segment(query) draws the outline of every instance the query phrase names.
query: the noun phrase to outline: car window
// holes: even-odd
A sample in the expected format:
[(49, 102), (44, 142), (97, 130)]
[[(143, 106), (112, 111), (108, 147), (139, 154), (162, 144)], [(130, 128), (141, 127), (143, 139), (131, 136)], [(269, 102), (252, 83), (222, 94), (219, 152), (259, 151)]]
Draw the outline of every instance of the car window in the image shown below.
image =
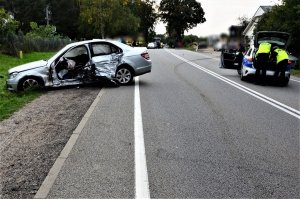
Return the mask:
[(73, 58), (71, 57), (76, 57), (82, 55), (88, 55), (88, 54), (87, 50), (85, 46), (81, 46), (74, 48), (65, 54), (64, 57)]
[(252, 51), (252, 47), (251, 49), (250, 47), (246, 54), (248, 56), (250, 56)]
[(111, 49), (112, 53), (118, 53), (122, 52), (121, 49), (120, 49), (117, 47), (113, 45), (111, 45)]
[(92, 46), (93, 52), (95, 56), (100, 55), (108, 55), (112, 53), (112, 50), (109, 44), (92, 44)]

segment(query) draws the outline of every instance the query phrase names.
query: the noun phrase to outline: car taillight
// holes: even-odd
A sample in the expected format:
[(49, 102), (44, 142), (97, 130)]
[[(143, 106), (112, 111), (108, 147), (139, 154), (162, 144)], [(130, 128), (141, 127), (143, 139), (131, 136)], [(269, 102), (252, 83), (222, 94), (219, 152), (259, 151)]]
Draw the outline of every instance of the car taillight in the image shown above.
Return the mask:
[(291, 60), (288, 60), (288, 63), (289, 65), (293, 63), (292, 62)]
[(253, 62), (253, 58), (248, 58), (246, 59), (250, 62)]
[(146, 51), (141, 54), (141, 55), (144, 59), (149, 60), (150, 58), (149, 53)]

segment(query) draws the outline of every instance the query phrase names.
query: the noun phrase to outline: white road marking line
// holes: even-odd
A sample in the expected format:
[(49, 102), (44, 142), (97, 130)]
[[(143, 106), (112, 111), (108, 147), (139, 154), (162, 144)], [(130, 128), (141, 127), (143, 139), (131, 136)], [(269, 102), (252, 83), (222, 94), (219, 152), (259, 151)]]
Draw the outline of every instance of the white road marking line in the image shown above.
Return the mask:
[(294, 81), (300, 83), (300, 81), (298, 80), (297, 80), (290, 78), (291, 81)]
[(165, 50), (168, 52), (179, 59), (203, 71), (227, 83), (239, 89), (240, 90), (245, 92), (255, 97), (256, 98), (261, 100), (285, 112), (297, 118), (298, 119), (300, 119), (300, 111), (286, 105), (273, 99), (262, 94), (244, 86), (233, 81), (220, 75), (205, 68), (186, 59), (175, 54), (168, 50)]
[(144, 137), (143, 128), (142, 117), (140, 99), (139, 81), (139, 77), (135, 77), (135, 87), (134, 108), (134, 125), (135, 147), (135, 197), (138, 198), (150, 198), (150, 195), (148, 177), (146, 159), (145, 147), (144, 142)]
[(213, 59), (217, 61), (220, 61), (220, 58), (217, 58), (206, 55), (205, 54), (200, 52), (199, 54), (202, 56)]
[(81, 121), (73, 132), (73, 133), (62, 151), (47, 175), (38, 191), (34, 197), (36, 199), (42, 199), (47, 198), (48, 195), (60, 171), (63, 166), (65, 161), (70, 153), (77, 140), (85, 125), (94, 110), (105, 90), (102, 88), (96, 98), (83, 117)]

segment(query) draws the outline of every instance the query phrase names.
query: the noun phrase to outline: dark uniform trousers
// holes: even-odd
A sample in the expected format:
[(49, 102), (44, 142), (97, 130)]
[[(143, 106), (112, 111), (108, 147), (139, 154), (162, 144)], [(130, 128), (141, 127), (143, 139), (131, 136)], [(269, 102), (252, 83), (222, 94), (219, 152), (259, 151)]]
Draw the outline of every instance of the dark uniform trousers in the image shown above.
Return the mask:
[(276, 70), (274, 74), (274, 78), (277, 78), (279, 74), (280, 71), (280, 81), (284, 82), (285, 78), (285, 72), (288, 64), (288, 60), (286, 59), (285, 59), (281, 61), (276, 65)]
[[(267, 65), (269, 61), (269, 53), (261, 53), (256, 56), (256, 62), (255, 66), (256, 70), (255, 75), (256, 82), (258, 82), (265, 83), (266, 79), (266, 71)], [(260, 71), (262, 71), (262, 75), (260, 77)]]

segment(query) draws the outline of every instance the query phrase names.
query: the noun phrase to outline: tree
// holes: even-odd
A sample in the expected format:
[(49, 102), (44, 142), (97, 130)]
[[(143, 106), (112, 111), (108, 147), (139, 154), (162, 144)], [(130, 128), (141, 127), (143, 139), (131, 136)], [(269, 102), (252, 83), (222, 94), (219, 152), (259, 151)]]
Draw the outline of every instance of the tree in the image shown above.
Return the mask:
[(195, 35), (186, 35), (188, 36), (184, 36), (183, 41), (185, 46), (189, 45), (190, 44), (195, 42), (198, 43), (199, 41), (199, 37)]
[(132, 4), (131, 8), (135, 16), (139, 18), (140, 19), (139, 32), (142, 33), (145, 38), (145, 42), (148, 43), (151, 39), (152, 35), (155, 35), (154, 28), (154, 26), (158, 18), (158, 14), (156, 13), (154, 8), (155, 2), (154, 0), (138, 0), (131, 3)]
[(0, 36), (3, 37), (9, 32), (16, 32), (17, 29), (19, 25), (19, 22), (14, 19), (13, 16), (12, 16), (8, 13), (2, 8), (0, 8)]
[(15, 34), (17, 29), (19, 25), (19, 22), (15, 20), (14, 20), (13, 16), (12, 16), (8, 13), (2, 8), (0, 8), (0, 49), (2, 49), (3, 45), (5, 45), (8, 41), (9, 43), (8, 38), (14, 35)]
[(251, 19), (245, 16), (241, 16), (243, 17), (238, 17), (237, 21), (238, 19), (238, 25), (243, 27), (244, 30), (248, 25), (249, 24)]
[(200, 3), (195, 0), (162, 0), (160, 3), (160, 8), (159, 6), (160, 14), (161, 18), (163, 22), (167, 23), (167, 31), (169, 35), (170, 36), (174, 35), (175, 36), (177, 41), (181, 41), (182, 40), (184, 35), (184, 31), (188, 31), (190, 29), (197, 26), (197, 24), (203, 23), (207, 20), (204, 17), (204, 12), (202, 8)]
[(33, 0), (35, 1), (29, 0), (2, 0), (1, 4), (3, 4), (4, 8), (12, 14), (16, 20), (20, 22), (20, 27), (23, 31), (28, 32), (30, 29), (30, 22), (34, 21), (38, 23), (39, 24), (46, 24), (45, 17), (46, 0)]
[(56, 26), (48, 25), (41, 25), (39, 26), (36, 22), (32, 22), (30, 23), (31, 31), (26, 34), (27, 37), (34, 38), (49, 38), (60, 37), (60, 36), (56, 34), (55, 27)]
[(83, 35), (88, 38), (99, 37), (103, 38), (108, 37), (112, 37), (122, 35), (132, 34), (136, 33), (139, 27), (139, 19), (133, 15), (128, 5), (128, 1), (122, 0), (80, 0), (80, 29)]
[(291, 33), (292, 37), (291, 44), (290, 42), (289, 50), (297, 55), (300, 61), (300, 36), (299, 38), (300, 32), (300, 1), (298, 0), (283, 0), (283, 4), (274, 6), (271, 11), (268, 12), (263, 15), (257, 24), (255, 32), (262, 31), (281, 31)]
[(79, 21), (80, 12), (79, 1), (77, 0), (49, 0), (50, 9), (52, 14), (51, 15), (51, 24), (56, 26), (56, 31), (60, 34), (66, 35), (67, 36), (72, 39), (78, 38), (79, 37), (78, 33)]

